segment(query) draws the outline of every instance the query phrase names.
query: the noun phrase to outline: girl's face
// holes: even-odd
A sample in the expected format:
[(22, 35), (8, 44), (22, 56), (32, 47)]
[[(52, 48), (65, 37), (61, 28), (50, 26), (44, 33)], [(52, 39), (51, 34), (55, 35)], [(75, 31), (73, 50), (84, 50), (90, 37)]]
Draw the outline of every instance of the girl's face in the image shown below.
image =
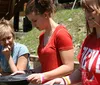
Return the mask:
[(43, 13), (43, 15), (41, 15), (37, 14), (39, 15), (37, 15), (33, 12), (28, 15), (27, 16), (28, 18), (31, 22), (33, 27), (35, 27), (39, 30), (44, 30), (46, 28), (47, 24), (46, 18)]
[(7, 35), (2, 38), (0, 38), (0, 44), (4, 47), (11, 46), (9, 47), (13, 48), (14, 39), (13, 35), (9, 32), (5, 34)]
[(84, 9), (85, 11), (86, 19), (88, 23), (90, 29), (91, 28), (95, 28), (93, 27), (97, 28), (100, 28), (100, 13), (96, 10), (98, 10), (97, 2), (96, 4), (95, 0), (87, 0), (89, 1), (86, 0), (88, 6)]
[(86, 19), (88, 23), (90, 29), (91, 28), (95, 28), (93, 27), (97, 28), (100, 28), (100, 15), (96, 14), (97, 13), (93, 10), (85, 10)]

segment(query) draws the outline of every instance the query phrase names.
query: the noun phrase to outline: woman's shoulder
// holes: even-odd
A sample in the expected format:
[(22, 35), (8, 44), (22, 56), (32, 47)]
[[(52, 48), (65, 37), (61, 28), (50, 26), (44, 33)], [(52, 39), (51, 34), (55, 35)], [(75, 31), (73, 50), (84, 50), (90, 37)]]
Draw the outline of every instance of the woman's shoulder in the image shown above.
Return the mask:
[(85, 40), (94, 39), (96, 36), (96, 34), (92, 33), (88, 35), (87, 36), (85, 39)]
[(19, 52), (20, 50), (20, 54), (27, 53), (29, 53), (29, 51), (26, 45), (16, 42), (14, 42), (14, 52)]
[(92, 33), (88, 35), (87, 35), (83, 42), (83, 45), (91, 42), (97, 37), (95, 37), (96, 35)]
[(64, 25), (59, 25), (58, 27), (57, 25), (55, 32), (56, 36), (61, 36), (62, 35), (66, 36), (66, 35), (71, 37), (71, 36), (67, 29)]
[(63, 32), (67, 32), (68, 33), (67, 27), (66, 27), (63, 25), (59, 25), (57, 26), (55, 31), (58, 32), (62, 33)]
[(21, 43), (15, 42), (14, 43), (14, 47), (17, 48), (27, 48), (27, 46)]

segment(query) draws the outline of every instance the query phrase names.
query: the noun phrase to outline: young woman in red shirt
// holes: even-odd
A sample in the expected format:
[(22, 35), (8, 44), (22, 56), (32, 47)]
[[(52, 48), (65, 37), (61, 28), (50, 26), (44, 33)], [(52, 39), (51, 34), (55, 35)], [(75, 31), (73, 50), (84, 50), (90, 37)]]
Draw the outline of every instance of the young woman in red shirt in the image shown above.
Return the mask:
[(31, 22), (33, 26), (34, 27), (35, 27), (39, 30), (45, 30), (40, 34), (39, 41), (38, 52), (39, 60), (41, 64), (42, 69), (41, 73), (37, 73), (32, 74), (27, 77), (27, 80), (34, 84), (39, 84), (47, 81), (51, 79), (53, 79), (57, 77), (62, 77), (62, 76), (70, 74), (73, 70), (74, 66), (74, 58), (73, 60), (74, 53), (72, 39), (71, 35), (68, 32), (65, 26), (61, 25), (57, 23), (53, 20), (52, 15), (54, 11), (54, 5), (52, 1), (53, 0), (30, 0), (27, 5), (26, 8), (26, 15)]
[(74, 84), (80, 82), (82, 82), (82, 85), (100, 85), (100, 0), (81, 0), (81, 4), (83, 9), (85, 13), (86, 19), (87, 32), (87, 36), (84, 41), (82, 45), (81, 51), (80, 52), (78, 56), (79, 62), (80, 62), (80, 66), (79, 69), (78, 69), (71, 74), (71, 75), (63, 77), (64, 78), (58, 78), (50, 81), (45, 84), (48, 84), (53, 85), (55, 83), (64, 84), (64, 80), (65, 81), (65, 85)]

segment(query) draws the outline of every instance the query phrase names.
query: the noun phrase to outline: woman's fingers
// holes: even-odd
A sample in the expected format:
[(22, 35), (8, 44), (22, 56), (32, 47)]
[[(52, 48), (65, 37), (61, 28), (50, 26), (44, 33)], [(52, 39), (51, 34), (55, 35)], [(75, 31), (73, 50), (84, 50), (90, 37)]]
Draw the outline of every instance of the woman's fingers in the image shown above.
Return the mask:
[(51, 80), (45, 83), (44, 85), (53, 85), (60, 84), (64, 85), (63, 79), (61, 78), (57, 78), (52, 80)]
[(16, 75), (21, 74), (25, 74), (25, 72), (23, 71), (17, 71), (11, 74), (12, 75)]

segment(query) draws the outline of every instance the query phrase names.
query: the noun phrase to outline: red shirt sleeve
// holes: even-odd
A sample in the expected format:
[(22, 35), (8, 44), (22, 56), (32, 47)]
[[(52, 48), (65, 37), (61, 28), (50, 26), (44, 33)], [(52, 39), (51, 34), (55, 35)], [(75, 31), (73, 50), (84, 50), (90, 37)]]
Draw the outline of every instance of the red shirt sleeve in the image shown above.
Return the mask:
[(60, 29), (57, 33), (56, 35), (57, 39), (56, 37), (57, 46), (59, 50), (68, 50), (73, 48), (73, 44), (71, 35), (70, 35), (66, 29)]

